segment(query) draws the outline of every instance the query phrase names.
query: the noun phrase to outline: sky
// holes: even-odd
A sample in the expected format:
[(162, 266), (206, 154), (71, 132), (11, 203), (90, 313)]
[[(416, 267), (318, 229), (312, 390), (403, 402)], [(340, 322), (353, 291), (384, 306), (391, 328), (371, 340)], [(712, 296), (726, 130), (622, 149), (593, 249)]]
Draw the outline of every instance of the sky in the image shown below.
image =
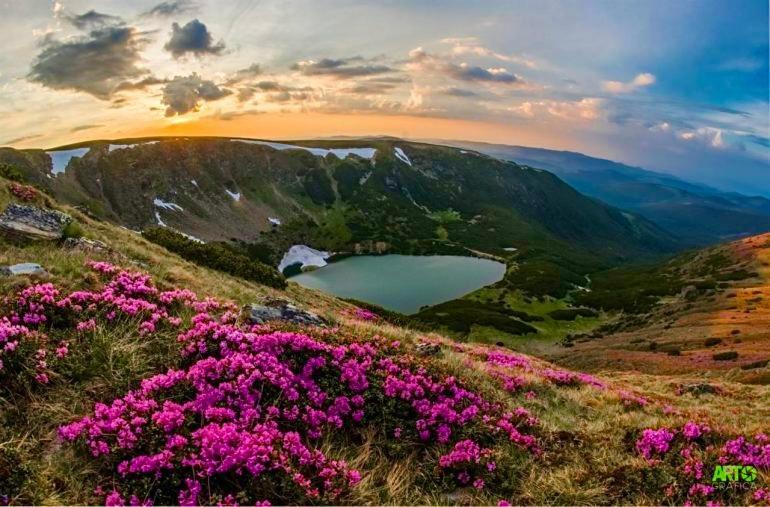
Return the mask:
[(48, 148), (86, 140), (162, 135), (212, 135), (286, 139), (303, 139), (336, 136), (390, 135), (409, 138), (470, 140), (576, 151), (672, 174), (727, 190), (770, 196), (770, 114), (768, 76), (768, 2), (764, 0), (610, 0), (399, 1), (119, 0), (0, 0), (0, 145), (21, 148)]

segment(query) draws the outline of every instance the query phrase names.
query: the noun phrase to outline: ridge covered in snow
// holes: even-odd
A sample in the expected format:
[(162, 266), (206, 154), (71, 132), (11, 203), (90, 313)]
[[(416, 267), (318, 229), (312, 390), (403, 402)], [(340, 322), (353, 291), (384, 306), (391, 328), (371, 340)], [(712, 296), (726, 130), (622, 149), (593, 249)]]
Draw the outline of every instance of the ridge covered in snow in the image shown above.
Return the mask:
[(372, 160), (376, 152), (376, 148), (334, 148), (328, 149), (324, 148), (308, 147), (275, 142), (240, 139), (233, 139), (233, 141), (267, 146), (277, 150), (288, 150), (292, 149), (299, 150), (304, 150), (309, 152), (316, 156), (324, 157), (331, 153), (340, 159), (344, 159), (352, 154), (368, 160)]

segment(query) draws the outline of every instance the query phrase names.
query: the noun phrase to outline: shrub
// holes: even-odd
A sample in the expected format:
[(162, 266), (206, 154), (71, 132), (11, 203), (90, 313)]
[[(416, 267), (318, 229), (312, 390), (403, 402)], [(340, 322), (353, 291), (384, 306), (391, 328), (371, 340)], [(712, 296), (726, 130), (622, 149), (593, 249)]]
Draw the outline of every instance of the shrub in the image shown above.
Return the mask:
[(722, 339), (721, 338), (713, 337), (709, 337), (711, 338), (707, 338), (704, 342), (704, 346), (707, 347), (712, 347), (718, 345), (722, 343)]
[(66, 239), (67, 238), (78, 238), (83, 236), (83, 232), (82, 228), (78, 223), (73, 220), (68, 223), (64, 228), (62, 232), (62, 237)]
[(594, 310), (586, 308), (569, 308), (565, 309), (559, 309), (549, 312), (548, 315), (555, 320), (566, 321), (574, 321), (578, 316), (583, 317), (597, 317), (599, 313)]
[(154, 227), (143, 231), (142, 235), (148, 240), (160, 245), (186, 259), (201, 265), (275, 288), (286, 288), (287, 282), (283, 275), (274, 268), (238, 253), (233, 249), (219, 243), (199, 243), (167, 228)]
[(17, 167), (10, 164), (4, 163), (0, 163), (0, 177), (2, 177), (14, 181), (20, 182), (24, 181), (24, 175)]
[(727, 352), (716, 353), (711, 357), (716, 361), (731, 361), (737, 359), (739, 356), (738, 352), (734, 351), (725, 351)]

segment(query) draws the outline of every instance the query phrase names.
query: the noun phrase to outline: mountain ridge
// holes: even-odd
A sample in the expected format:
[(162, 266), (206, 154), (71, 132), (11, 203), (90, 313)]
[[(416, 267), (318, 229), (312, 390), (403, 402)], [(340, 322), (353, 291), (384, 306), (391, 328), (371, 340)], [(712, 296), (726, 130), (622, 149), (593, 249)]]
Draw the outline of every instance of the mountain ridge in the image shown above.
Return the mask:
[[(67, 166), (54, 171), (45, 151), (0, 149), (0, 160), (19, 166), (32, 181), (51, 192), (58, 198), (133, 229), (165, 224), (197, 238), (253, 241), (261, 237), (284, 243), (313, 236), (323, 249), (350, 250), (354, 244), (383, 241), (395, 252), (467, 248), (502, 254), (505, 248), (565, 243), (609, 260), (674, 251), (676, 245), (674, 238), (643, 219), (585, 197), (549, 173), (453, 148), (388, 139), (302, 142), (302, 146), (281, 142), (227, 138), (145, 138), (132, 140), (98, 141), (65, 146), (67, 150), (89, 150), (67, 161)], [(452, 209), (460, 214), (445, 224), (437, 213)], [(283, 225), (272, 227), (269, 218), (278, 218)], [(336, 150), (345, 156), (326, 156)]]
[(702, 184), (689, 182), (674, 176), (587, 155), (577, 152), (495, 144), (457, 141), (445, 141), (450, 145), (479, 150), (490, 155), (549, 170), (586, 195), (597, 198), (612, 205), (639, 213), (682, 239), (692, 246), (704, 245), (760, 233), (770, 230), (770, 200), (762, 196), (748, 196), (733, 192), (722, 191)]

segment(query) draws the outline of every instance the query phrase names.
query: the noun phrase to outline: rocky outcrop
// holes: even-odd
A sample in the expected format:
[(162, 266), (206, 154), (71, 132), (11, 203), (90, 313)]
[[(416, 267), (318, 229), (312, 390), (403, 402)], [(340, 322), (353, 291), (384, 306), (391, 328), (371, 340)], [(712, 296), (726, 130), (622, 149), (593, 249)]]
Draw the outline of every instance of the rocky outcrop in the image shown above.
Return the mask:
[(415, 348), (417, 353), (422, 356), (435, 356), (441, 354), (441, 348), (439, 344), (435, 343), (420, 341), (415, 344)]
[(106, 252), (111, 250), (104, 242), (98, 240), (94, 240), (82, 237), (76, 238), (67, 238), (64, 243), (64, 246), (68, 248), (88, 252)]
[(252, 304), (244, 307), (244, 315), (247, 320), (253, 324), (264, 324), (273, 321), (283, 321), (303, 325), (322, 326), (326, 326), (327, 322), (322, 318), (316, 314), (299, 308), (287, 300), (279, 299), (269, 299), (260, 304)]
[(39, 277), (44, 277), (48, 275), (48, 272), (40, 265), (36, 263), (22, 263), (8, 266), (0, 266), (0, 276), (18, 276), (23, 275)]
[(57, 240), (62, 238), (65, 228), (72, 220), (70, 216), (54, 210), (46, 210), (34, 207), (15, 204), (10, 204), (0, 216), (0, 231), (10, 237), (15, 238), (39, 240)]

